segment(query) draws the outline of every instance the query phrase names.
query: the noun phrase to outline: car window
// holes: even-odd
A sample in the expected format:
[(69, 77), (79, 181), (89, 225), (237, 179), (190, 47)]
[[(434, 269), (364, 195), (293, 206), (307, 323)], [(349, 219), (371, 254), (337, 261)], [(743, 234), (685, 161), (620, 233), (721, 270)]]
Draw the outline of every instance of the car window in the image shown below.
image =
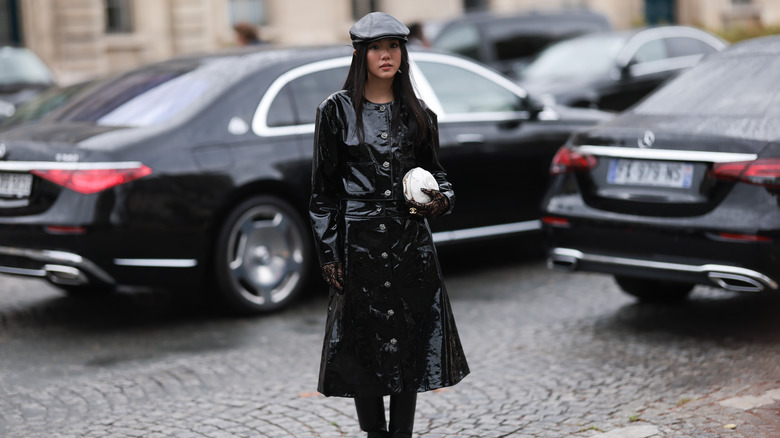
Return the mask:
[[(331, 68), (307, 74), (293, 80), (284, 86), (282, 90), (289, 89), (293, 98), (294, 106), (297, 113), (298, 124), (307, 124), (315, 122), (316, 110), (319, 104), (330, 95), (336, 91), (341, 90), (348, 73), (348, 66)], [(273, 102), (268, 117), (274, 108)], [(273, 126), (269, 122), (269, 126)]]
[(777, 72), (780, 68), (780, 58), (769, 56), (755, 56), (721, 58), (701, 64), (676, 79), (653, 94), (635, 109), (636, 113), (647, 114), (705, 116), (718, 115), (735, 117), (775, 115), (780, 115), (780, 87), (777, 80)]
[(668, 57), (667, 50), (665, 45), (663, 39), (654, 39), (641, 45), (635, 54), (632, 59), (632, 63), (641, 63), (661, 60)]
[(89, 95), (58, 115), (56, 121), (73, 121), (92, 122), (100, 125), (115, 126), (148, 126), (166, 122), (189, 106), (206, 92), (211, 85), (207, 80), (192, 73), (173, 70), (145, 70), (122, 76), (94, 89)]
[(685, 37), (673, 37), (664, 39), (667, 51), (668, 51), (669, 57), (677, 57), (698, 55), (711, 53), (716, 51), (716, 49), (700, 40), (695, 38)]
[(292, 93), (290, 87), (288, 86), (282, 88), (274, 99), (270, 107), (267, 118), (267, 125), (270, 127), (274, 127), (294, 125), (299, 123), (294, 106)]
[(450, 114), (460, 114), (494, 112), (512, 112), (523, 111), (522, 99), (516, 94), (491, 80), (467, 69), (452, 65), (429, 61), (417, 61), (416, 63), (423, 73), (440, 102), (445, 113)]
[(38, 83), (47, 84), (52, 81), (51, 73), (44, 63), (33, 53), (25, 49), (21, 49), (8, 47), (4, 47), (0, 49), (0, 85), (5, 85), (25, 83)]
[(602, 75), (608, 73), (615, 65), (615, 59), (625, 42), (625, 38), (619, 35), (610, 34), (569, 39), (555, 44), (542, 51), (538, 57), (519, 72), (522, 79), (531, 79), (557, 77)]
[(434, 45), (438, 48), (457, 53), (475, 59), (479, 59), (479, 46), (480, 40), (479, 31), (475, 25), (464, 24), (451, 27), (443, 31), (435, 41)]

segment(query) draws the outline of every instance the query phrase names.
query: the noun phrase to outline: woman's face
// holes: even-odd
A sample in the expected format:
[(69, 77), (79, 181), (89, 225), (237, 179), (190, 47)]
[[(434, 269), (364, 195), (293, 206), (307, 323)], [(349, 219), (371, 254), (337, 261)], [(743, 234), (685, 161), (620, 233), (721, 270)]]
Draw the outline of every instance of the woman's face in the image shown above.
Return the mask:
[(402, 57), (401, 44), (398, 39), (383, 39), (369, 42), (367, 48), (367, 67), (369, 78), (373, 77), (379, 79), (393, 79), (400, 66)]

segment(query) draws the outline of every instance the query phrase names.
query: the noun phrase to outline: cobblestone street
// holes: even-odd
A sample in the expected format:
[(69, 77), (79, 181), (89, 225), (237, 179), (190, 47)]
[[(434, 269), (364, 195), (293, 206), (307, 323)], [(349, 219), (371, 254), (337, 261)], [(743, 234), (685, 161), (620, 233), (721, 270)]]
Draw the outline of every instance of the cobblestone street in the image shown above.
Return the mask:
[[(442, 259), (455, 314), (472, 373), (461, 385), (419, 396), (415, 436), (426, 437), (587, 437), (610, 438), (681, 437), (779, 437), (780, 428), (780, 297), (771, 295), (737, 295), (701, 287), (681, 306), (641, 306), (620, 292), (609, 276), (548, 272), (540, 257), (488, 258), (475, 267), (464, 262), (465, 252), (445, 254)], [(150, 292), (78, 299), (65, 297), (44, 283), (0, 276), (0, 437), (273, 437), (360, 437), (351, 399), (326, 399), (315, 392), (326, 300), (312, 293), (283, 312), (256, 318), (222, 318), (182, 295)]]

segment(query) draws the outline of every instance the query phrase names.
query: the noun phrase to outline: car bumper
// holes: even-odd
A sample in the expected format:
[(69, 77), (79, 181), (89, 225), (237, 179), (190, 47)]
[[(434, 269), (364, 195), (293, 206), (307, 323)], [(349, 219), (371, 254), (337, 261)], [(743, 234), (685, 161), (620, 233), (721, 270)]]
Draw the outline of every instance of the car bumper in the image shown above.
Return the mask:
[(31, 277), (44, 278), (55, 284), (67, 286), (78, 286), (90, 284), (112, 285), (116, 282), (108, 273), (91, 261), (77, 254), (63, 251), (34, 249), (0, 246), (0, 273)]
[(778, 290), (778, 283), (771, 277), (755, 270), (734, 266), (713, 263), (693, 264), (636, 258), (623, 257), (615, 255), (582, 252), (578, 250), (569, 248), (551, 248), (548, 253), (547, 264), (550, 269), (568, 271), (574, 271), (579, 270), (612, 274), (654, 278), (702, 284), (710, 284), (727, 290), (741, 292), (757, 292), (765, 290)]

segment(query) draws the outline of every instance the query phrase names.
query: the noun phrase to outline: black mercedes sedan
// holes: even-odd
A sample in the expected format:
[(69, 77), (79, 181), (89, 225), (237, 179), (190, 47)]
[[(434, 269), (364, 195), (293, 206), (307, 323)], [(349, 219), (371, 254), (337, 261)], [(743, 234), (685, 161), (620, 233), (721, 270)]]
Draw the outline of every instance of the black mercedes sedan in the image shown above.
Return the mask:
[[(283, 49), (263, 48), (187, 57), (145, 66), (87, 88), (41, 120), (0, 131), (0, 272), (44, 278), (71, 293), (83, 293), (129, 285), (184, 289), (192, 293), (203, 289), (217, 294), (229, 308), (248, 313), (276, 310), (298, 294), (317, 271), (308, 216), (315, 109), (320, 102), (342, 86), (353, 53), (349, 46)], [(412, 54), (414, 79), (420, 96), (440, 116), (441, 160), (458, 192), (457, 213), (435, 222), (435, 239), (438, 244), (540, 231), (539, 210), (551, 157), (572, 131), (610, 116), (590, 110), (541, 107), (512, 81), (463, 57), (431, 52), (416, 52)]]
[(670, 301), (684, 299), (695, 284), (716, 286), (735, 292), (777, 291), (780, 276), (780, 87), (776, 73), (780, 67), (780, 36), (746, 41), (711, 57), (652, 94), (647, 100), (611, 121), (576, 134), (557, 153), (550, 168), (554, 178), (543, 203), (545, 231), (549, 240), (549, 266), (559, 269), (589, 271), (613, 274), (622, 290), (643, 300)]

